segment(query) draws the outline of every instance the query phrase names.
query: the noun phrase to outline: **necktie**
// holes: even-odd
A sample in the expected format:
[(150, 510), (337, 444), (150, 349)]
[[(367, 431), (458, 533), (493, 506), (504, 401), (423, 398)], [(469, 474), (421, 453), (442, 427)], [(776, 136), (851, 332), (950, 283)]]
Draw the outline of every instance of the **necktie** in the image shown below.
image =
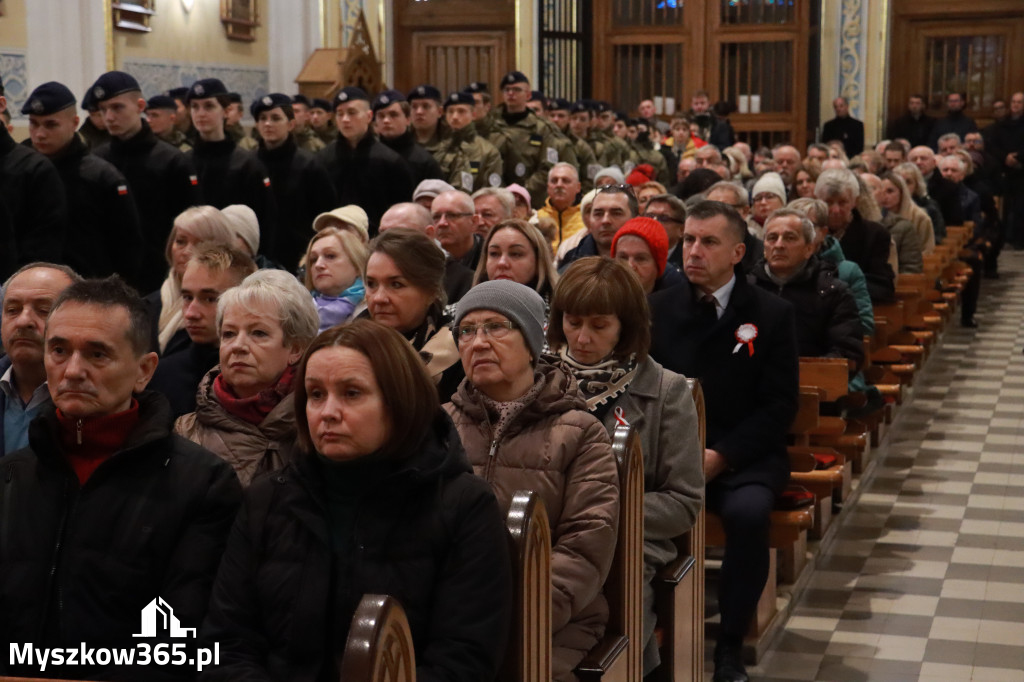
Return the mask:
[(718, 320), (716, 304), (716, 299), (711, 294), (705, 294), (700, 299), (698, 303), (699, 314), (698, 317), (702, 325), (709, 327), (714, 325)]

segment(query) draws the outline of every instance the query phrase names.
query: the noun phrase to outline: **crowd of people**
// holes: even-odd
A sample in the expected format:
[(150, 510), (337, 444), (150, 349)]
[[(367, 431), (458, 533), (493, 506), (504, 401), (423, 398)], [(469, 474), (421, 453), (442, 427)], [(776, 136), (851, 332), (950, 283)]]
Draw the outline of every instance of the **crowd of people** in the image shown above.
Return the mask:
[[(492, 680), (500, 669), (512, 616), (512, 578), (503, 517), (516, 490), (531, 489), (543, 500), (551, 525), (553, 679), (564, 682), (605, 632), (609, 611), (603, 593), (617, 537), (619, 482), (609, 436), (619, 424), (638, 430), (644, 459), (644, 674), (660, 665), (650, 580), (677, 555), (674, 540), (692, 527), (703, 505), (721, 518), (727, 538), (718, 591), (721, 624), (714, 657), (716, 682), (746, 681), (740, 648), (770, 570), (769, 519), (788, 478), (787, 431), (797, 410), (799, 356), (847, 359), (851, 390), (878, 399), (860, 372), (874, 321), (871, 305), (894, 299), (896, 273), (917, 273), (948, 225), (975, 224), (970, 259), (976, 270), (994, 277), (1006, 226), (1021, 218), (1024, 93), (988, 134), (960, 125), (952, 93), (949, 121), (926, 126), (915, 99), (888, 139), (869, 149), (841, 97), (825, 143), (751, 150), (701, 90), (688, 110), (663, 120), (646, 99), (630, 117), (602, 101), (547, 99), (517, 70), (501, 79), (499, 104), (483, 82), (446, 95), (431, 85), (376, 94), (346, 86), (330, 101), (273, 93), (251, 102), (254, 130), (242, 127), (242, 101), (216, 78), (145, 99), (132, 75), (114, 70), (99, 77), (80, 101), (62, 83), (42, 83), (25, 100), (30, 136), (20, 145), (0, 127), (0, 273), (3, 277), (0, 376), (0, 625), (5, 643), (28, 643), (41, 650), (132, 646), (141, 610), (158, 597), (221, 655), (200, 679), (334, 679), (352, 615), (363, 593), (391, 593), (408, 613), (420, 680)], [(139, 665), (80, 661), (60, 674), (96, 680), (138, 678)], [(685, 378), (700, 379), (706, 400), (706, 443)], [(40, 675), (34, 660), (0, 660), (0, 674)], [(973, 326), (980, 277), (964, 293), (962, 325)], [(146, 680), (172, 676), (149, 660)]]

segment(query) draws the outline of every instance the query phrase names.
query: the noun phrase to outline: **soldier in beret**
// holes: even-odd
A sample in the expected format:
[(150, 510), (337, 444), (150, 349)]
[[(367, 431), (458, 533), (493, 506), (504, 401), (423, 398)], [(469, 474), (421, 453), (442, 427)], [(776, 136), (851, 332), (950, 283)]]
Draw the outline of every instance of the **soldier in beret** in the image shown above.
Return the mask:
[(104, 73), (89, 89), (88, 96), (95, 100), (111, 138), (110, 142), (94, 150), (96, 155), (114, 165), (128, 181), (128, 190), (134, 197), (139, 216), (144, 246), (135, 286), (143, 293), (159, 288), (166, 274), (165, 246), (176, 216), (188, 208), (202, 203), (196, 175), (191, 164), (180, 151), (157, 137), (143, 118), (146, 103), (142, 96), (139, 84), (131, 75), (118, 71)]
[(142, 251), (143, 241), (134, 197), (123, 174), (110, 163), (89, 152), (85, 144), (76, 132), (79, 122), (74, 94), (63, 83), (49, 82), (39, 86), (31, 93), (21, 111), (28, 115), (30, 140), (33, 148), (48, 158), (55, 166), (65, 189), (69, 214), (74, 220), (74, 229), (68, 230), (61, 262), (67, 264), (84, 277), (105, 277), (117, 273), (130, 282), (137, 282), (138, 269), (141, 264), (137, 256)]
[(576, 135), (570, 125), (570, 118), (573, 113), (585, 112), (590, 119), (587, 110), (578, 103), (571, 105), (567, 100), (560, 98), (553, 98), (547, 102), (549, 106), (548, 118), (571, 143), (578, 160), (578, 172), (583, 194), (589, 192), (593, 187), (593, 177), (602, 168), (597, 162), (596, 156), (593, 150), (583, 137)]
[(480, 81), (473, 81), (462, 90), (468, 92), (473, 96), (474, 102), (473, 116), (476, 129), (478, 134), (487, 138), (493, 131), (493, 120), (492, 97), (489, 91), (488, 84)]
[(249, 135), (241, 123), (244, 113), (241, 95), (236, 92), (227, 92), (229, 104), (225, 109), (225, 133), (233, 139), (237, 147), (244, 150), (255, 151), (258, 147), (258, 141)]
[(317, 152), (326, 145), (313, 130), (310, 124), (310, 100), (305, 95), (296, 94), (291, 99), (295, 125), (292, 134), (296, 144), (299, 148), (311, 153)]
[(260, 227), (260, 253), (279, 261), (276, 250), (277, 210), (267, 170), (253, 152), (239, 148), (226, 129), (226, 111), (230, 103), (230, 96), (220, 79), (210, 78), (197, 81), (189, 88), (188, 102), (193, 123), (200, 136), (187, 156), (196, 168), (206, 204), (219, 208), (234, 204), (246, 204), (256, 213)]
[(370, 220), (369, 234), (375, 237), (382, 214), (394, 204), (409, 201), (415, 187), (412, 170), (402, 157), (375, 138), (371, 130), (373, 115), (367, 93), (360, 88), (349, 86), (339, 91), (334, 100), (335, 120), (340, 135), (318, 154), (326, 166), (334, 184), (339, 205), (356, 204), (365, 210)]
[(538, 90), (532, 90), (526, 106), (539, 117), (543, 119), (547, 118), (546, 98), (542, 92)]
[(411, 124), (415, 132), (417, 142), (437, 158), (442, 143), (448, 136), (449, 132), (443, 119), (442, 96), (441, 92), (433, 85), (425, 84), (416, 87), (408, 93), (407, 98), (411, 108)]
[(381, 142), (401, 156), (409, 165), (413, 172), (415, 185), (426, 179), (443, 179), (442, 169), (433, 155), (416, 142), (415, 134), (410, 126), (411, 106), (402, 93), (396, 90), (386, 90), (375, 97), (371, 106), (374, 116), (374, 128)]
[(102, 113), (99, 109), (98, 104), (91, 96), (90, 92), (86, 92), (85, 96), (82, 101), (82, 107), (88, 115), (78, 131), (89, 150), (93, 150), (110, 140), (110, 136), (105, 127)]
[(198, 133), (193, 126), (187, 102), (189, 87), (181, 86), (169, 90), (162, 94), (171, 97), (175, 101), (177, 108), (176, 126), (186, 137), (190, 145), (193, 145), (198, 138)]
[(469, 92), (456, 92), (450, 94), (444, 104), (445, 118), (451, 133), (440, 149), (441, 165), (448, 182), (455, 187), (470, 193), (485, 187), (501, 187), (504, 167), (503, 159), (497, 148), (487, 140), (476, 133), (473, 117), (474, 98)]
[(276, 254), (278, 262), (291, 272), (295, 271), (313, 233), (312, 224), (317, 215), (331, 210), (337, 206), (334, 187), (326, 168), (311, 152), (299, 148), (294, 137), (295, 122), (292, 98), (282, 93), (273, 93), (255, 100), (250, 107), (260, 139), (257, 155), (268, 171), (279, 217)]
[[(5, 125), (0, 125), (0, 215), (0, 260), (0, 277), (5, 279), (20, 266), (35, 261), (60, 262), (68, 221), (64, 187), (53, 164), (42, 155), (23, 145), (16, 144)], [(1, 79), (0, 82), (0, 112), (8, 110)]]
[(314, 134), (323, 142), (325, 146), (331, 143), (337, 136), (337, 131), (334, 123), (333, 112), (331, 104), (328, 100), (320, 98), (315, 98), (310, 101), (310, 126)]
[(630, 162), (630, 150), (628, 145), (625, 141), (613, 134), (612, 130), (616, 119), (616, 114), (607, 102), (599, 101), (595, 103), (594, 125), (591, 136), (588, 141), (594, 149), (599, 164), (606, 167), (616, 166), (625, 173), (625, 168)]
[(177, 102), (172, 97), (165, 95), (158, 95), (148, 99), (146, 107), (146, 119), (154, 133), (161, 139), (177, 148), (184, 153), (193, 148), (186, 136), (177, 126), (178, 110)]

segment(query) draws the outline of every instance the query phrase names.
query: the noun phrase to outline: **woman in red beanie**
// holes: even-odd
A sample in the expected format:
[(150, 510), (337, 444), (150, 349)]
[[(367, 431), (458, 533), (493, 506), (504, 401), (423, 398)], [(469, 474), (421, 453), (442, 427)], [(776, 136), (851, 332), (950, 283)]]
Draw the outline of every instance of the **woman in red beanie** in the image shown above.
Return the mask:
[(624, 261), (637, 275), (646, 295), (682, 282), (682, 274), (673, 266), (667, 266), (668, 244), (668, 237), (665, 227), (656, 219), (644, 217), (637, 217), (629, 220), (617, 231), (613, 239), (611, 251), (612, 257)]

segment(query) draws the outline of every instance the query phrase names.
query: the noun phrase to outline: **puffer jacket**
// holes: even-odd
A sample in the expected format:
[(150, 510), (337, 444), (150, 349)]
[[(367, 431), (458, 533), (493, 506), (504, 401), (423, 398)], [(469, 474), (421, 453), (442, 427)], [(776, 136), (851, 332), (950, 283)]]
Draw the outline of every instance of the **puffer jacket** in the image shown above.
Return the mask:
[(921, 273), (923, 269), (922, 245), (916, 228), (910, 221), (894, 213), (889, 213), (882, 219), (881, 223), (889, 232), (896, 245), (898, 257), (898, 267), (899, 273)]
[(175, 432), (211, 451), (230, 464), (238, 476), (243, 487), (247, 487), (258, 474), (280, 469), (294, 458), (296, 435), (293, 393), (285, 397), (257, 427), (228, 413), (219, 403), (214, 393), (213, 382), (220, 373), (219, 365), (208, 371), (200, 383), (196, 399), (196, 411), (179, 417), (174, 424)]
[(819, 249), (817, 256), (836, 265), (838, 276), (840, 280), (846, 283), (857, 304), (861, 324), (865, 334), (874, 335), (874, 319), (873, 308), (865, 277), (859, 265), (846, 259), (839, 242), (834, 236), (827, 236)]
[(540, 383), (539, 392), (500, 433), (494, 433), (482, 395), (467, 378), (445, 408), (451, 415), (475, 472), (491, 484), (503, 511), (507, 512), (515, 490), (534, 490), (542, 498), (548, 513), (552, 536), (552, 579), (553, 679), (571, 681), (573, 668), (603, 635), (608, 618), (608, 605), (601, 591), (610, 569), (617, 536), (619, 489), (617, 471), (606, 428), (589, 412), (574, 379), (558, 367), (541, 363), (535, 381)]

